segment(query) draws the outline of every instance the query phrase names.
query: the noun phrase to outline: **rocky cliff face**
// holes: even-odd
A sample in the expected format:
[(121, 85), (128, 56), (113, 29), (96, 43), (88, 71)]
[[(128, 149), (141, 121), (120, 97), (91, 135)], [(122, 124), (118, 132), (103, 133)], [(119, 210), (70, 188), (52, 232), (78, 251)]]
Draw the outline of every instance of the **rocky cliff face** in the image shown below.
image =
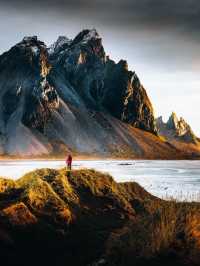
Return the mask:
[[(117, 64), (106, 56), (102, 43), (102, 40), (96, 30), (84, 30), (71, 41), (61, 39), (59, 44), (59, 38), (54, 47), (59, 46), (59, 59), (55, 58), (54, 53), (57, 51), (51, 53), (51, 61), (54, 66), (55, 71), (62, 69), (65, 77), (84, 101), (88, 108), (96, 110), (105, 110), (115, 117), (134, 126), (153, 133), (156, 133), (156, 129), (154, 119), (153, 108), (144, 88), (141, 84), (136, 74), (128, 70), (128, 66), (127, 62), (122, 60)], [(56, 73), (51, 75), (53, 75), (55, 80)]]
[(162, 117), (159, 117), (156, 121), (157, 126), (159, 134), (160, 134), (166, 137), (170, 140), (171, 139), (176, 139), (185, 142), (197, 144), (199, 140), (198, 139), (195, 135), (190, 126), (182, 117), (179, 120), (177, 116), (174, 112), (173, 112), (166, 123), (164, 123)]
[(200, 220), (198, 203), (179, 203), (163, 201), (152, 196), (136, 183), (116, 183), (111, 176), (100, 173), (93, 170), (86, 170), (72, 171), (71, 176), (65, 170), (42, 169), (28, 174), (16, 181), (0, 178), (0, 260), (4, 266), (45, 265), (53, 266), (57, 265), (62, 266), (66, 265), (83, 266), (124, 266), (161, 265), (198, 266), (200, 257), (199, 228)]
[[(7, 52), (0, 56), (0, 106), (0, 150), (1, 154), (8, 154), (24, 156), (59, 153), (69, 150), (81, 153), (90, 153), (101, 155), (116, 155), (152, 158), (164, 158), (169, 157), (175, 152), (169, 145), (156, 138), (157, 132), (154, 120), (153, 108), (145, 90), (135, 72), (129, 71), (127, 62), (121, 59), (117, 64), (106, 55), (101, 38), (95, 29), (81, 31), (73, 40), (60, 36), (56, 42), (49, 47), (35, 37), (26, 37)], [(160, 153), (164, 145), (166, 153)]]
[(145, 90), (135, 72), (129, 71), (127, 62), (122, 60), (117, 63), (108, 59), (106, 64), (104, 85), (105, 83), (105, 92), (102, 101), (103, 106), (116, 117), (121, 120), (134, 126), (139, 128), (156, 134), (157, 132), (155, 125), (153, 109), (152, 105), (147, 95)]
[[(44, 132), (44, 128), (51, 115), (51, 110), (58, 108), (58, 96), (54, 87), (49, 84), (47, 77), (51, 68), (48, 59), (47, 49), (44, 43), (38, 40), (36, 36), (31, 37), (26, 37), (9, 51), (0, 56), (0, 89), (1, 87), (0, 100), (1, 107), (0, 116), (0, 131), (5, 140), (2, 147), (2, 153), (22, 153), (29, 148), (31, 150), (37, 142), (36, 149), (41, 146), (37, 140), (32, 137), (31, 130), (38, 130), (38, 132)], [(22, 140), (27, 137), (27, 142)]]

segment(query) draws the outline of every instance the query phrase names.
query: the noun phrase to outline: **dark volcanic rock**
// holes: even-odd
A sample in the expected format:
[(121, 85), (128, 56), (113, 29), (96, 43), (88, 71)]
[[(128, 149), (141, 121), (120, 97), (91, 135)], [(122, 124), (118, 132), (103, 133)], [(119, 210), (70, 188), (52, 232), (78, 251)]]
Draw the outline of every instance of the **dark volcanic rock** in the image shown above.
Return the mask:
[[(0, 113), (0, 130), (5, 137), (6, 141), (4, 147), (4, 153), (17, 153), (26, 154), (26, 150), (29, 149), (31, 154), (32, 152), (30, 146), (25, 148), (27, 142), (22, 140), (29, 135), (29, 143), (34, 142), (32, 135), (30, 130), (35, 129), (43, 133), (46, 123), (50, 119), (52, 110), (58, 108), (59, 102), (57, 93), (54, 87), (49, 84), (48, 77), (51, 67), (48, 61), (48, 56), (47, 49), (44, 43), (38, 40), (36, 36), (31, 37), (26, 37), (8, 52), (4, 53), (0, 58), (0, 71), (1, 103), (2, 107)], [(40, 147), (37, 145), (36, 149)]]
[(84, 102), (87, 108), (92, 108), (96, 110), (98, 106), (99, 97), (103, 90), (104, 68), (106, 59), (104, 49), (102, 45), (102, 41), (96, 30), (82, 30), (71, 42), (67, 48), (65, 44), (61, 46), (60, 51), (60, 56), (52, 61), (52, 54), (50, 58), (55, 72), (51, 72), (56, 84), (57, 75), (58, 71), (62, 71), (65, 78), (71, 85)]
[(103, 106), (112, 114), (119, 119), (134, 126), (147, 131), (155, 133), (157, 132), (155, 125), (153, 109), (152, 105), (148, 97), (144, 88), (141, 84), (139, 79), (135, 73), (136, 72), (129, 71), (127, 62), (122, 60), (117, 64), (109, 59), (106, 64), (106, 72), (104, 84), (105, 84), (105, 89), (104, 96), (102, 102)]
[[(117, 156), (132, 156), (143, 158), (166, 158), (174, 154), (174, 149), (156, 137), (157, 131), (154, 122), (154, 117), (152, 105), (135, 72), (129, 71), (127, 62), (122, 60), (117, 63), (109, 59), (104, 50), (101, 38), (94, 28), (93, 30), (83, 30), (72, 40), (62, 36), (49, 48), (35, 37), (26, 37), (9, 51), (0, 56), (0, 103), (2, 107), (0, 111), (0, 153), (24, 156), (30, 155), (52, 154), (59, 151), (69, 150), (81, 153)], [(136, 128), (144, 130), (139, 132)], [(148, 135), (145, 131), (152, 133)]]
[(22, 123), (30, 128), (34, 128), (39, 130), (40, 132), (44, 132), (45, 125), (46, 125), (48, 121), (51, 117), (51, 114), (52, 110), (57, 109), (59, 106), (59, 100), (58, 95), (55, 89), (49, 83), (46, 79), (47, 78), (42, 78), (36, 85), (33, 89), (32, 93), (26, 97), (25, 106), (25, 111), (22, 117)]
[(96, 31), (97, 30), (84, 30), (77, 35), (73, 41), (62, 44), (62, 40), (61, 42), (59, 59), (53, 58), (52, 64), (55, 65), (54, 69), (60, 69), (64, 70), (64, 75), (79, 95), (83, 98), (85, 103), (88, 108), (98, 110), (104, 110), (104, 108), (112, 115), (121, 120), (134, 126), (150, 132), (156, 133), (156, 129), (154, 119), (153, 108), (147, 95), (136, 74), (128, 70), (128, 66), (127, 62), (122, 60), (117, 64), (113, 61), (106, 57), (104, 49), (102, 45), (102, 40)]

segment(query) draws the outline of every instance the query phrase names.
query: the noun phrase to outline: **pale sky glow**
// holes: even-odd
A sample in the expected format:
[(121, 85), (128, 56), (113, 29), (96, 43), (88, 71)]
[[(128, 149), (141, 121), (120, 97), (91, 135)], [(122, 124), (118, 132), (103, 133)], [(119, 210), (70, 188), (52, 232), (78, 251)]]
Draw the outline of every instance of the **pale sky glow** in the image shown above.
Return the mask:
[(200, 39), (199, 30), (200, 2), (196, 0), (189, 1), (185, 0), (181, 1), (175, 0), (173, 4), (166, 0), (161, 1), (155, 0), (128, 0), (104, 1), (96, 0), (92, 1), (86, 0), (77, 0), (71, 1), (57, 0), (59, 1), (45, 0), (42, 1), (34, 0), (34, 6), (30, 0), (9, 1), (0, 0), (0, 53), (4, 52), (21, 40), (26, 35), (37, 35), (49, 45), (56, 40), (59, 35), (66, 35), (71, 38), (84, 28), (96, 28), (102, 37), (105, 50), (113, 60), (127, 59), (130, 70), (135, 70), (148, 93), (152, 101), (157, 116), (163, 115), (165, 121), (172, 111), (176, 112), (178, 116), (184, 117), (190, 124), (195, 133), (200, 136)]

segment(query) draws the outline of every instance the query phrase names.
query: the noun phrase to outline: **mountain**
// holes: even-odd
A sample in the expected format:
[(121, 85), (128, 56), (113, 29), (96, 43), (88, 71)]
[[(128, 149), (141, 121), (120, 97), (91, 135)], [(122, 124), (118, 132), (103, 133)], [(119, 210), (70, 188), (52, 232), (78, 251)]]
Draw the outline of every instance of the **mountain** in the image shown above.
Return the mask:
[(164, 137), (172, 144), (176, 147), (178, 147), (182, 149), (188, 149), (194, 152), (199, 151), (200, 151), (200, 140), (194, 133), (190, 126), (181, 116), (180, 120), (174, 112), (173, 111), (166, 123), (164, 122), (162, 117), (157, 118), (156, 121), (156, 125), (158, 130), (158, 134)]
[(152, 105), (145, 90), (135, 72), (129, 70), (127, 62), (121, 59), (117, 64), (107, 56), (102, 45), (102, 40), (96, 30), (82, 30), (73, 40), (61, 35), (54, 44), (48, 47), (35, 36), (25, 37), (22, 41), (0, 56), (0, 151), (2, 155), (31, 156), (59, 155), (70, 151), (75, 153), (111, 156), (146, 158), (177, 158), (186, 156), (176, 148), (163, 141), (158, 137)]
[(83, 266), (130, 266), (134, 265), (139, 266), (147, 265), (152, 266), (164, 265), (193, 266), (199, 265), (200, 256), (199, 227), (200, 220), (199, 211), (200, 207), (199, 203), (178, 203), (161, 200), (151, 195), (136, 183), (132, 182), (124, 183), (116, 183), (111, 176), (91, 170), (82, 170), (74, 171), (70, 174), (64, 169), (59, 170), (49, 169), (41, 169), (27, 174), (18, 180), (0, 179), (0, 260), (4, 266), (22, 266), (26, 265), (33, 266), (37, 265), (62, 266), (66, 265)]

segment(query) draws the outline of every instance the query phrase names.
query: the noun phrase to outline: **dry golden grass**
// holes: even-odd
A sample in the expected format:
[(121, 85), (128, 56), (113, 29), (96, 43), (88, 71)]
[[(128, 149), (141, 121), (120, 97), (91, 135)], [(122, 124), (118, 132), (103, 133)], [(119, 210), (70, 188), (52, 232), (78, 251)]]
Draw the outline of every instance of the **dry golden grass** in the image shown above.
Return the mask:
[(19, 225), (23, 226), (31, 224), (35, 224), (37, 222), (37, 218), (30, 212), (26, 205), (22, 202), (18, 203), (17, 203), (6, 208), (1, 211), (1, 215), (6, 216), (9, 220), (9, 222), (13, 225)]
[[(58, 176), (58, 171), (51, 169), (43, 169), (41, 170), (37, 170), (27, 174), (20, 179), (16, 182), (19, 187), (24, 191), (21, 197), (32, 210), (34, 212), (51, 217), (53, 212), (55, 216), (51, 218), (53, 218), (55, 222), (62, 220), (64, 222), (70, 223), (72, 219), (72, 215), (68, 205), (57, 193), (54, 189), (57, 185), (61, 190), (65, 189), (63, 192), (69, 193), (70, 189), (69, 185), (68, 185), (66, 177), (62, 176), (62, 170)], [(56, 181), (56, 177), (58, 181), (60, 182)]]
[(15, 181), (14, 181), (10, 179), (8, 179), (0, 178), (0, 193), (3, 193), (7, 191), (8, 192), (10, 190), (15, 188), (16, 186), (16, 185)]
[[(108, 261), (117, 261), (117, 266), (132, 266), (132, 261), (143, 260), (152, 260), (156, 258), (163, 260), (172, 253), (179, 259), (188, 265), (195, 265), (200, 259), (200, 203), (177, 202), (174, 200), (161, 200), (151, 195), (136, 183), (132, 182), (122, 183), (116, 183), (112, 177), (108, 174), (86, 169), (69, 172), (65, 169), (58, 170), (50, 169), (42, 169), (31, 172), (27, 174), (16, 182), (7, 180), (0, 179), (0, 194), (3, 199), (3, 204), (0, 205), (0, 218), (4, 218), (7, 222), (13, 226), (29, 226), (35, 223), (40, 229), (41, 223), (44, 224), (45, 231), (50, 226), (52, 232), (64, 232), (61, 237), (65, 237), (70, 232), (74, 241), (74, 236), (84, 245), (87, 247), (87, 254), (91, 254), (91, 246), (94, 253), (104, 252), (104, 257)], [(64, 238), (62, 240), (64, 246), (69, 239)], [(85, 253), (81, 251), (82, 245), (79, 251), (84, 258)], [(89, 236), (90, 241), (88, 245), (86, 240)], [(9, 193), (12, 197), (7, 197)], [(42, 237), (46, 237), (45, 233)]]

